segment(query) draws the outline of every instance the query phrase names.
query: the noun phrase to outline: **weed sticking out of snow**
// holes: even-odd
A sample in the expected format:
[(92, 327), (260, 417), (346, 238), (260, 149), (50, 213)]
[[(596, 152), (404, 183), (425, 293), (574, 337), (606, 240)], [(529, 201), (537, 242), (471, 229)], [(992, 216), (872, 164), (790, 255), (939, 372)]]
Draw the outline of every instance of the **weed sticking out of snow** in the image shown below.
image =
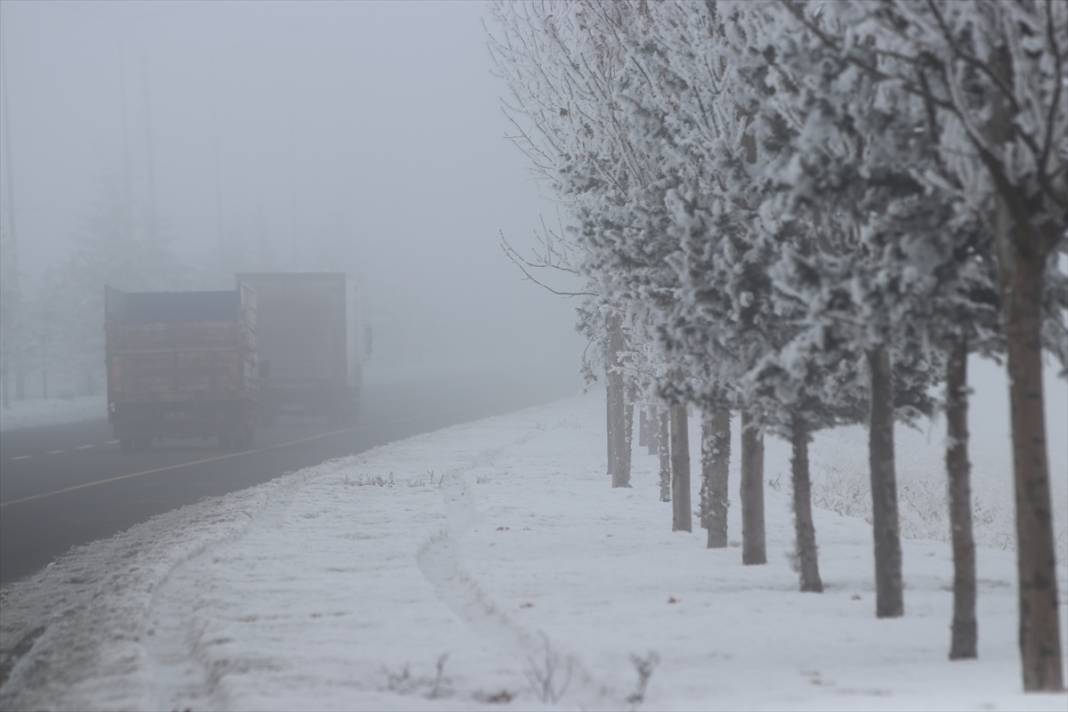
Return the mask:
[(556, 704), (568, 690), (575, 672), (576, 662), (573, 656), (565, 655), (555, 649), (548, 637), (544, 632), (541, 636), (541, 646), (539, 650), (533, 651), (527, 656), (527, 664), (524, 671), (530, 689), (537, 699), (545, 703)]
[(634, 692), (627, 696), (626, 701), (634, 707), (644, 702), (648, 685), (655, 670), (660, 661), (659, 655), (653, 650), (644, 655), (632, 654), (630, 660), (637, 676), (636, 688)]
[(352, 487), (386, 487), (393, 488), (396, 484), (394, 475), (391, 471), (388, 476), (376, 475), (361, 475), (353, 477), (346, 475), (344, 479), (345, 486)]
[(445, 653), (438, 656), (435, 662), (435, 671), (432, 676), (424, 675), (413, 675), (409, 663), (405, 663), (399, 670), (383, 669), (383, 673), (386, 679), (385, 689), (390, 692), (401, 695), (419, 695), (431, 700), (453, 695), (452, 681), (444, 672), (449, 655)]

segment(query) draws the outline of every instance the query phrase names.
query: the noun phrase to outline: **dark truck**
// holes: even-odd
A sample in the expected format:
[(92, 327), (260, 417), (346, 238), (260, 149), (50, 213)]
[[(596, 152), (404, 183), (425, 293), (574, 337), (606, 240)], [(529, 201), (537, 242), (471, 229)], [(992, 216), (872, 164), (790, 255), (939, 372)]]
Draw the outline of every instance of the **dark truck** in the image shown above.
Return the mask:
[(311, 272), (295, 273), (243, 273), (236, 276), (239, 287), (252, 287), (258, 297), (258, 318), (257, 331), (260, 363), (262, 408), (268, 423), (280, 413), (297, 413), (314, 416), (325, 416), (338, 423), (352, 422), (357, 412), (361, 388), (363, 358), (369, 345), (360, 327), (356, 285), (342, 273)]
[(148, 449), (155, 437), (217, 437), (223, 447), (246, 448), (252, 442), (257, 403), (256, 298), (252, 290), (243, 286), (233, 291), (149, 292), (128, 293), (108, 287), (105, 291), (106, 359), (109, 419), (123, 451)]

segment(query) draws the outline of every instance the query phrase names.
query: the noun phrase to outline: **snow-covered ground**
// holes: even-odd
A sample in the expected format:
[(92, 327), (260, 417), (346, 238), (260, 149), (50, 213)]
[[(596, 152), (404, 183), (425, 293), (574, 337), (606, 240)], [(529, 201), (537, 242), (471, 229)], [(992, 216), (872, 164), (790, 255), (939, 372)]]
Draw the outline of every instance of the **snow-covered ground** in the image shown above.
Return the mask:
[[(789, 561), (792, 537), (785, 443), (767, 441), (769, 565), (743, 568), (737, 543), (722, 551), (705, 550), (703, 532), (671, 533), (670, 506), (656, 501), (655, 457), (636, 453), (633, 489), (612, 490), (604, 473), (603, 399), (595, 393), (406, 440), (162, 515), (110, 539), (73, 551), (37, 576), (2, 591), (0, 709), (398, 709), (543, 708), (623, 709), (638, 706), (635, 658), (658, 659), (641, 706), (650, 709), (1065, 709), (1066, 696), (1020, 694), (1013, 552), (988, 545), (979, 550), (980, 658), (971, 662), (948, 662), (951, 556), (945, 541), (912, 538), (904, 542), (907, 616), (893, 621), (874, 619), (870, 531), (862, 519), (826, 509), (815, 512), (824, 594), (800, 594)], [(866, 479), (863, 436), (842, 430), (821, 435), (813, 446), (817, 500), (852, 515), (864, 512), (844, 483)], [(941, 437), (904, 432), (899, 443), (902, 483), (930, 481), (932, 498), (941, 491)], [(935, 506), (917, 507), (904, 502), (903, 521), (908, 535), (946, 537)], [(1011, 522), (1011, 507), (1000, 506), (979, 521), (981, 541), (995, 545)], [(1000, 487), (977, 466), (977, 497), (999, 497)], [(1000, 442), (976, 442), (976, 462), (998, 462)], [(739, 506), (732, 503), (731, 539), (739, 538)], [(1059, 499), (1055, 514), (1064, 542), (1065, 502)], [(1055, 469), (1061, 491), (1067, 475)]]
[(39, 426), (53, 425), (105, 417), (107, 413), (106, 399), (102, 395), (70, 398), (31, 399), (20, 401), (12, 400), (9, 408), (0, 408), (0, 431), (6, 431)]

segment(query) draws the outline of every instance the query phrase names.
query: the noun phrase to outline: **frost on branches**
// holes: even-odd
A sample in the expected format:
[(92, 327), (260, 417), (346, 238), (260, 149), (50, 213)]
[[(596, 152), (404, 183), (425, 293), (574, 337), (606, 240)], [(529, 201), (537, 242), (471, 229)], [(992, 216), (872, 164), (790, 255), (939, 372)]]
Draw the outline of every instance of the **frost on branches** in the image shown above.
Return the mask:
[[(946, 463), (955, 573), (950, 658), (976, 657), (978, 632), (967, 429), (967, 354), (1004, 357), (1010, 375), (1016, 488), (1022, 669), (1025, 690), (1063, 688), (1049, 484), (1041, 390), (1042, 348), (1068, 355), (1063, 266), (1068, 230), (1068, 4), (1055, 2), (872, 2), (585, 1), (496, 4), (490, 45), (513, 98), (505, 104), (521, 145), (564, 209), (574, 268), (589, 287), (581, 322), (604, 346), (608, 391), (609, 469), (617, 486), (629, 480), (629, 403), (671, 413), (676, 432), (684, 425), (687, 403), (703, 413), (701, 522), (711, 547), (725, 545), (729, 410), (742, 414), (742, 563), (764, 563), (763, 460), (764, 434), (787, 438), (792, 445), (795, 531), (802, 591), (822, 590), (810, 504), (808, 446), (815, 430), (860, 420), (868, 423), (877, 617), (905, 614), (893, 444), (894, 424), (942, 407), (947, 419)], [(688, 492), (689, 461), (674, 456), (683, 443), (675, 432), (671, 481)], [(689, 530), (687, 504), (674, 497), (673, 528)]]

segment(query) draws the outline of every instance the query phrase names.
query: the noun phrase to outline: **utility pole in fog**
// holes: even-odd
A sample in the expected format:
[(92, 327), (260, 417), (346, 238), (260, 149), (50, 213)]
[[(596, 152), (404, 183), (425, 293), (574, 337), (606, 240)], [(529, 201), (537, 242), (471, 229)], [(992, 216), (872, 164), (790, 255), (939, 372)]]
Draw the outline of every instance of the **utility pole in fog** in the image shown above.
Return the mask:
[(293, 117), (292, 112), (289, 117), (289, 141), (290, 153), (293, 164), (290, 177), (290, 211), (291, 247), (301, 244), (301, 240), (297, 233), (297, 205), (298, 175), (297, 166), (298, 156), (296, 144)]
[(131, 171), (128, 118), (127, 113), (126, 58), (124, 47), (120, 46), (119, 63), (120, 119), (122, 150), (122, 177), (121, 213), (123, 236), (128, 237), (132, 222), (131, 215)]
[(143, 100), (145, 119), (146, 155), (147, 165), (147, 201), (146, 232), (149, 240), (154, 240), (156, 236), (156, 207), (155, 182), (154, 153), (150, 88), (148, 76), (147, 62), (143, 54), (141, 60)]
[(3, 407), (10, 406), (10, 374), (14, 371), (16, 397), (21, 400), (26, 395), (22, 360), (21, 325), (22, 317), (20, 313), (21, 301), (13, 180), (13, 153), (10, 132), (8, 80), (7, 69), (7, 47), (2, 34), (3, 23), (0, 24), (0, 102), (2, 109), (4, 169), (3, 180), (5, 185), (7, 242), (7, 256), (0, 268), (3, 272), (0, 287), (5, 293), (7, 319), (10, 323), (3, 325), (4, 340), (1, 384)]
[(220, 260), (225, 257), (226, 249), (223, 225), (223, 208), (220, 163), (220, 137), (217, 106), (215, 106), (213, 112), (213, 157), (215, 181), (216, 197), (217, 248)]

